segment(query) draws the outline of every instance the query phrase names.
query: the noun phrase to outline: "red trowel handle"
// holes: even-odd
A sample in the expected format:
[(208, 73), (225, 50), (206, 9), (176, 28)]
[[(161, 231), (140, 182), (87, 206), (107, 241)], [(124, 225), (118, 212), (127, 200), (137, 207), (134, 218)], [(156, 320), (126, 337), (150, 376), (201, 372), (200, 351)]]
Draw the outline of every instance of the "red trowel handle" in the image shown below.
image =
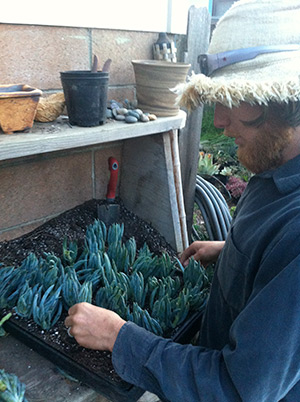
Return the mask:
[(119, 163), (118, 162), (115, 158), (111, 157), (108, 159), (108, 163), (110, 172), (110, 179), (107, 188), (107, 192), (106, 199), (111, 202), (115, 200), (115, 196), (118, 178)]

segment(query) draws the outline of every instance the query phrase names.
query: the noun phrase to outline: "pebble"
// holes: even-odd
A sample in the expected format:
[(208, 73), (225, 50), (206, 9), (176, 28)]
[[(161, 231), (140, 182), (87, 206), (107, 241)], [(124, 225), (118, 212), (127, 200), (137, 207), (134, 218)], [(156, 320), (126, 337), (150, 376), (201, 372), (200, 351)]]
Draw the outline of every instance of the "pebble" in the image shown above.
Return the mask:
[(125, 115), (125, 122), (128, 123), (134, 123), (138, 122), (138, 118), (135, 118), (137, 117), (131, 115), (127, 115), (126, 117)]
[(112, 110), (120, 108), (120, 106), (116, 104), (111, 104), (111, 108)]
[(149, 122), (149, 117), (147, 115), (143, 114), (140, 116), (140, 121), (143, 122)]
[(111, 100), (110, 103), (112, 109), (115, 108), (120, 108), (122, 107), (121, 104), (114, 100)]
[(112, 114), (115, 119), (118, 115), (117, 110), (117, 109), (118, 108), (112, 108)]
[(140, 109), (134, 109), (135, 113), (136, 112), (141, 116), (144, 114), (142, 110)]
[(129, 110), (127, 115), (129, 116), (133, 116), (134, 117), (138, 120), (140, 118), (140, 114), (134, 110)]
[(125, 120), (125, 116), (121, 114), (117, 114), (115, 118), (117, 121), (124, 121)]
[(148, 114), (148, 117), (150, 121), (153, 121), (157, 119), (157, 116), (154, 114)]
[(128, 114), (128, 109), (124, 108), (117, 108), (117, 110), (116, 110), (119, 116), (120, 115), (124, 115)]
[[(124, 121), (127, 123), (135, 123), (139, 121), (142, 122), (147, 122), (156, 120), (158, 118), (152, 113), (144, 113), (142, 109), (137, 108), (133, 108), (129, 101), (126, 102), (122, 104), (121, 102), (119, 103), (114, 100), (110, 100), (110, 108), (107, 109), (107, 118), (112, 118), (118, 121)], [(129, 107), (124, 107), (124, 104), (127, 106)]]
[(108, 108), (107, 107), (106, 114), (107, 119), (108, 118), (112, 118), (113, 117), (112, 110)]

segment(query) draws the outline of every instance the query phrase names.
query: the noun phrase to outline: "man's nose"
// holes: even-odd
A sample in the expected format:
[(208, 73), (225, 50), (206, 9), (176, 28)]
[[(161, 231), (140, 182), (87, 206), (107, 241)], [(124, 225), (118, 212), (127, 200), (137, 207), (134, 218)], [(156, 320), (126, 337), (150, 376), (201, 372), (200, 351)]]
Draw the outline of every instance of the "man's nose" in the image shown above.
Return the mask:
[(215, 107), (214, 120), (214, 125), (215, 127), (220, 129), (224, 129), (230, 125), (230, 120), (228, 112), (228, 108), (218, 104), (217, 103)]

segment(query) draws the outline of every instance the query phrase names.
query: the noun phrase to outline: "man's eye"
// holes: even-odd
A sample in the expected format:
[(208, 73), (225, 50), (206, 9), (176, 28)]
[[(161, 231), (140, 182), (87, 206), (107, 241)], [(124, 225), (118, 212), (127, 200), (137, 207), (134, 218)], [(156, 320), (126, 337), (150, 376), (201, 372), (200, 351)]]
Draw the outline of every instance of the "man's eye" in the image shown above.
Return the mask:
[(261, 126), (265, 121), (265, 115), (263, 114), (262, 113), (259, 117), (253, 120), (246, 121), (242, 120), (239, 121), (246, 127), (253, 127), (257, 128)]

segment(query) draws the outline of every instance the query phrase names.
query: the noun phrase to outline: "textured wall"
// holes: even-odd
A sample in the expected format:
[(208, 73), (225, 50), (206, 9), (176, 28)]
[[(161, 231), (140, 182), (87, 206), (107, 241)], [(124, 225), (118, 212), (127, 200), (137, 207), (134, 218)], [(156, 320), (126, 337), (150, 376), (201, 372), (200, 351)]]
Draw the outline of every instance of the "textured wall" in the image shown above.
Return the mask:
[(153, 59), (152, 50), (152, 45), (158, 37), (158, 33), (111, 30), (42, 26), (0, 24), (0, 32), (1, 84), (23, 83), (40, 89), (44, 91), (61, 90), (60, 72), (70, 70), (85, 70), (91, 68), (94, 53), (100, 60), (101, 67), (106, 59), (111, 58), (112, 62), (110, 73), (109, 88), (109, 99), (125, 100), (125, 98), (134, 99), (134, 77), (131, 60), (136, 59)]
[(121, 142), (109, 144), (103, 147), (96, 147), (82, 148), (65, 152), (58, 152), (0, 162), (0, 241), (12, 239), (30, 231), (39, 226), (47, 220), (92, 198), (101, 199), (105, 198), (109, 174), (107, 161), (110, 156), (117, 158), (121, 165)]
[[(101, 67), (107, 58), (112, 58), (110, 73), (108, 99), (115, 99), (119, 101), (135, 99), (135, 82), (131, 60), (153, 59), (152, 46), (157, 39), (159, 33), (81, 28), (4, 24), (0, 24), (0, 44), (1, 74), (0, 85), (22, 83), (41, 89), (45, 94), (61, 91), (60, 71), (91, 69), (94, 53), (99, 57)], [(0, 241), (17, 237), (31, 230), (50, 218), (91, 198), (104, 198), (107, 184), (107, 160), (108, 156), (122, 157), (122, 144), (116, 144), (112, 148), (96, 149), (81, 149), (36, 156), (31, 158), (21, 158), (0, 163)], [(3, 134), (0, 129), (0, 148)]]

